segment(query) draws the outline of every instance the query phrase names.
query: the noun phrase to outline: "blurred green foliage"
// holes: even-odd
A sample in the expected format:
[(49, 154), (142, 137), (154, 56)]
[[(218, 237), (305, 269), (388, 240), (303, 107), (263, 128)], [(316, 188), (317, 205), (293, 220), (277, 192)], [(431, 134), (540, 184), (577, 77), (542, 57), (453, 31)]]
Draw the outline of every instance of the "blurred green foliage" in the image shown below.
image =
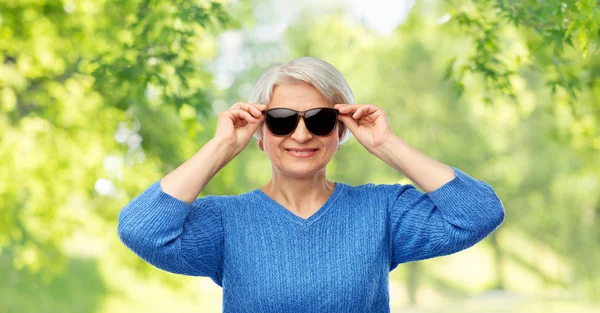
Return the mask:
[[(599, 194), (600, 106), (599, 9), (597, 1), (430, 1), (416, 4), (405, 22), (389, 35), (380, 35), (346, 19), (343, 3), (331, 10), (303, 9), (287, 27), (281, 40), (262, 41), (241, 30), (237, 31), (249, 60), (225, 89), (214, 85), (211, 68), (225, 51), (218, 51), (216, 36), (256, 23), (255, 16), (273, 20), (279, 12), (256, 12), (270, 7), (270, 1), (245, 1), (226, 6), (218, 2), (149, 0), (87, 1), (9, 0), (0, 3), (0, 278), (0, 312), (91, 312), (219, 310), (220, 301), (203, 279), (167, 274), (146, 264), (117, 241), (116, 226), (118, 210), (148, 186), (187, 159), (213, 136), (218, 111), (247, 98), (248, 90), (268, 64), (310, 54), (330, 62), (345, 75), (359, 103), (372, 103), (386, 109), (396, 134), (421, 151), (492, 185), (508, 210), (505, 224), (494, 234), (472, 249), (447, 257), (407, 264), (392, 273), (391, 299), (394, 309), (411, 302), (423, 306), (471, 299), (490, 291), (502, 291), (500, 299), (506, 312), (532, 312), (535, 308), (508, 296), (512, 293), (544, 299), (600, 301), (600, 261)], [(413, 183), (370, 154), (353, 139), (341, 148), (327, 168), (330, 179), (350, 183)], [(201, 194), (240, 194), (268, 182), (270, 163), (254, 142), (214, 177)], [(583, 306), (564, 301), (568, 311), (585, 310)], [(478, 313), (490, 307), (481, 299)]]
[[(447, 3), (447, 12), (443, 19), (457, 26), (456, 34), (460, 37), (464, 34), (470, 39), (472, 48), (465, 53), (451, 58), (446, 69), (446, 77), (453, 82), (457, 95), (462, 95), (469, 74), (482, 77), (485, 89), (480, 93), (484, 103), (489, 104), (506, 96), (514, 102), (518, 102), (517, 91), (518, 78), (525, 78), (528, 84), (541, 82), (547, 85), (551, 91), (553, 105), (548, 107), (551, 114), (557, 115), (566, 108), (579, 127), (570, 134), (574, 136), (585, 136), (583, 146), (577, 147), (595, 151), (600, 150), (600, 140), (597, 135), (598, 125), (589, 118), (600, 116), (600, 103), (594, 91), (598, 90), (600, 67), (600, 5), (597, 0), (586, 0), (564, 1), (559, 0), (537, 1), (488, 0), (472, 2), (454, 0)], [(526, 79), (535, 75), (537, 79)]]
[[(0, 258), (9, 258), (15, 271), (28, 271), (46, 282), (64, 274), (72, 256), (64, 250), (68, 240), (83, 233), (114, 241), (116, 216), (119, 206), (147, 183), (144, 178), (156, 177), (156, 173), (179, 161), (180, 133), (195, 132), (199, 119), (210, 111), (209, 97), (212, 81), (212, 75), (201, 67), (215, 54), (215, 33), (235, 25), (220, 3), (208, 1), (80, 1), (11, 0), (0, 3), (0, 165)], [(141, 162), (148, 162), (147, 171), (136, 175), (136, 169), (120, 170)]]
[[(482, 74), (488, 88), (500, 91), (514, 98), (514, 90), (508, 77), (530, 67), (549, 75), (546, 80), (554, 93), (560, 86), (574, 98), (584, 83), (590, 83), (589, 76), (583, 75), (582, 68), (572, 65), (589, 55), (593, 58), (584, 61), (592, 62), (598, 54), (598, 45), (600, 41), (600, 7), (596, 0), (561, 1), (557, 0), (543, 1), (483, 0), (475, 2), (453, 1), (448, 14), (453, 15), (462, 29), (472, 36), (475, 49), (456, 74), (461, 79), (466, 71)], [(504, 34), (512, 28), (524, 34), (527, 51), (511, 49), (510, 41), (506, 40)]]

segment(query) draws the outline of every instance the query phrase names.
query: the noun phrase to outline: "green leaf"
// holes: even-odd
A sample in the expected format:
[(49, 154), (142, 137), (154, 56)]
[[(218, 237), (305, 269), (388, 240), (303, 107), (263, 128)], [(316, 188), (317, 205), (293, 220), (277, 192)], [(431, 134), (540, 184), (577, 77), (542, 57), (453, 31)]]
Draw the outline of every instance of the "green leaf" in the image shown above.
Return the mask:
[(579, 37), (580, 47), (582, 51), (583, 56), (585, 57), (587, 54), (588, 41), (588, 37), (586, 32), (584, 29), (580, 29), (579, 33)]

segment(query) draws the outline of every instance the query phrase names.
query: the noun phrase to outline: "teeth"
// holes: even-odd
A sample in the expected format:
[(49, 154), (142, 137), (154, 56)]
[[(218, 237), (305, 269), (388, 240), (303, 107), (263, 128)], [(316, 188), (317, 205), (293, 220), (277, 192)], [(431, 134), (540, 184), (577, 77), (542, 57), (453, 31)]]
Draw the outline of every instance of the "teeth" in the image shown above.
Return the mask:
[(314, 152), (315, 151), (317, 150), (304, 151), (292, 150), (287, 150), (297, 154), (309, 154)]

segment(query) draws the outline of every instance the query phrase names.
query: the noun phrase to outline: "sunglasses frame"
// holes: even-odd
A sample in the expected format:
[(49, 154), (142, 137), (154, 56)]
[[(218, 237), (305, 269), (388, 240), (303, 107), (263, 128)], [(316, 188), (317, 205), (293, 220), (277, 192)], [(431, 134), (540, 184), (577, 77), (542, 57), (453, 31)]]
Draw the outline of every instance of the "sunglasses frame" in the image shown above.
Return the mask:
[[(267, 128), (270, 133), (274, 136), (281, 137), (288, 136), (293, 133), (296, 129), (299, 123), (300, 117), (304, 119), (307, 112), (314, 110), (321, 109), (319, 110), (325, 109), (330, 110), (335, 112), (336, 116), (336, 122), (332, 130), (328, 134), (324, 135), (319, 135), (315, 134), (306, 126), (308, 130), (312, 135), (324, 137), (329, 136), (336, 128), (338, 122), (337, 118), (340, 113), (338, 109), (336, 109), (329, 107), (323, 107), (313, 108), (308, 110), (300, 111), (289, 108), (284, 108), (278, 107), (280, 108), (274, 108), (263, 110), (261, 113), (264, 115), (266, 120), (266, 114), (271, 111), (275, 110), (280, 109), (290, 110), (295, 112), (297, 117), (296, 120), (295, 125), (291, 132), (287, 134), (283, 135), (277, 135), (272, 132), (268, 124), (265, 119), (265, 123), (267, 123)], [(305, 120), (305, 126), (306, 122)]]

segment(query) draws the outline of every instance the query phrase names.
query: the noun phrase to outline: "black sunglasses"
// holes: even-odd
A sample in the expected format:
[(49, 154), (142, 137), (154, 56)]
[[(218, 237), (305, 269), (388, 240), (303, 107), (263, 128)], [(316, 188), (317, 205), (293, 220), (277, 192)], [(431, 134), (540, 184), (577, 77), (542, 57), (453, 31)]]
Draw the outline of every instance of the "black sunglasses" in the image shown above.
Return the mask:
[(297, 126), (301, 115), (304, 119), (304, 122), (308, 131), (317, 136), (327, 136), (333, 132), (337, 123), (337, 117), (339, 113), (338, 109), (328, 108), (315, 108), (304, 111), (298, 111), (287, 108), (273, 108), (262, 111), (262, 112), (266, 117), (266, 124), (270, 133), (276, 136), (285, 136), (293, 133)]

